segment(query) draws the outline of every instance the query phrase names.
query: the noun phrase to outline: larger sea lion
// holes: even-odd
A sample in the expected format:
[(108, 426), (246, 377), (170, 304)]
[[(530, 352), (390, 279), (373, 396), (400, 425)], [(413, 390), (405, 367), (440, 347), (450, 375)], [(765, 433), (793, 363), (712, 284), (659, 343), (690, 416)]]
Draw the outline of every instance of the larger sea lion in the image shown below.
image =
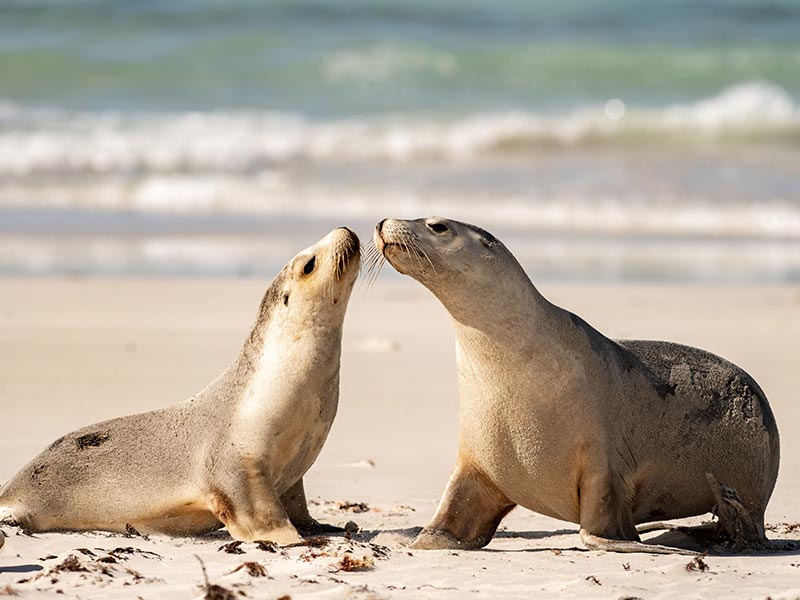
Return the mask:
[(719, 518), (709, 538), (741, 549), (765, 546), (764, 513), (778, 474), (780, 437), (764, 392), (744, 370), (708, 352), (669, 342), (608, 339), (577, 316), (549, 302), (539, 293), (512, 254), (499, 240), (479, 227), (441, 218), (409, 220), (383, 219), (376, 227), (374, 238), (377, 249), (399, 272), (410, 275), (432, 291), (450, 313), (455, 331), (459, 392), (459, 445), (456, 465), (434, 518), (411, 545), (417, 548), (480, 548), (489, 542), (502, 518), (516, 505), (562, 520), (580, 524), (581, 539), (588, 548), (624, 551), (673, 552), (674, 548), (641, 543), (636, 524), (715, 512)]
[(302, 479), (321, 450), (337, 411), (343, 318), (360, 263), (359, 239), (351, 230), (341, 227), (293, 258), (274, 279), (262, 300), (256, 322), (238, 357), (228, 369), (201, 392), (182, 403), (159, 410), (114, 419), (77, 430), (54, 442), (0, 489), (0, 514), (28, 531), (93, 530), (155, 532), (182, 535), (197, 534), (225, 526), (233, 538), (246, 541), (268, 540), (285, 545), (300, 540), (298, 531), (316, 531), (320, 526), (308, 513)]

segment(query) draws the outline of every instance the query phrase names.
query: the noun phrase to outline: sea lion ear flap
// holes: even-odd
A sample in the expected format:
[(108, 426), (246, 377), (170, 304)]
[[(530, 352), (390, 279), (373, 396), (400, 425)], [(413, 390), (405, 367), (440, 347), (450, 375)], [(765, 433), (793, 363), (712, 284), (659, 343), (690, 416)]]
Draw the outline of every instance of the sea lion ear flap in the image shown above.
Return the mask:
[(491, 233), (479, 227), (472, 225), (469, 226), (477, 236), (482, 244), (486, 247), (490, 249), (494, 248), (500, 243), (498, 239), (494, 237)]
[(480, 238), (481, 243), (488, 248), (491, 249), (498, 245), (499, 240), (487, 232), (483, 232)]

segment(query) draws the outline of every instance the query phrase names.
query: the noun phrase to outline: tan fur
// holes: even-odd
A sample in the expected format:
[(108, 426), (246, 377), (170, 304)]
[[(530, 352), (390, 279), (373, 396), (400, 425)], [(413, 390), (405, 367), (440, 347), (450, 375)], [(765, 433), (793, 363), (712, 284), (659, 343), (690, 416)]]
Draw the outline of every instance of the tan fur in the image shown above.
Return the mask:
[(0, 505), (6, 518), (31, 531), (60, 530), (99, 530), (124, 531), (130, 525), (142, 533), (197, 534), (225, 525), (233, 537), (240, 540), (269, 540), (284, 544), (299, 540), (297, 528), (308, 531), (319, 526), (308, 513), (301, 479), (321, 450), (335, 416), (338, 402), (342, 326), (348, 300), (359, 269), (359, 241), (354, 233), (341, 227), (293, 258), (273, 281), (262, 302), (256, 322), (239, 356), (222, 375), (191, 399), (171, 407), (98, 423), (62, 437), (37, 456), (0, 490)]
[[(707, 352), (666, 342), (611, 341), (573, 314), (548, 302), (535, 288), (517, 261), (499, 240), (478, 227), (446, 219), (434, 218), (409, 221), (386, 219), (376, 226), (375, 246), (399, 272), (412, 276), (435, 293), (450, 314), (455, 332), (460, 401), (458, 462), (433, 521), (414, 542), (415, 547), (477, 547), (487, 543), (508, 507), (518, 504), (545, 515), (581, 524), (582, 540), (588, 547), (622, 551), (670, 552), (674, 549), (640, 544), (637, 523), (696, 515), (714, 510), (717, 493), (709, 484), (708, 474), (735, 490), (755, 526), (722, 529), (748, 532), (736, 543), (752, 547), (764, 543), (763, 515), (777, 476), (779, 453), (777, 428), (764, 393), (745, 371)], [(742, 515), (741, 508), (724, 514)]]

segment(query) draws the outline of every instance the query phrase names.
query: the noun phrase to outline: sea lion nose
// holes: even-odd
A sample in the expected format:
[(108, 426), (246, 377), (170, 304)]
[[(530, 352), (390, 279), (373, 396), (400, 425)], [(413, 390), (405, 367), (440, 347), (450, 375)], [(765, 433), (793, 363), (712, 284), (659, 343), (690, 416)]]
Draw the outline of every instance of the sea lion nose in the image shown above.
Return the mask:
[(376, 226), (376, 231), (381, 234), (383, 226), (387, 219), (382, 219)]

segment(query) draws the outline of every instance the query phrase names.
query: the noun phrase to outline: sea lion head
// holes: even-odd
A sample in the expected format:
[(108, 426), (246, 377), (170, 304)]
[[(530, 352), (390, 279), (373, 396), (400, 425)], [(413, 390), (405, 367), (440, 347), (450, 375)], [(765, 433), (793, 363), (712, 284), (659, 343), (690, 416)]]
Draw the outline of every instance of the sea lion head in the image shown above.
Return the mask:
[(491, 317), (494, 311), (507, 311), (507, 306), (531, 294), (532, 285), (524, 270), (500, 240), (487, 231), (477, 226), (437, 216), (411, 220), (384, 219), (377, 224), (374, 234), (377, 261), (386, 260), (399, 272), (413, 277), (436, 295), (455, 319), (476, 324)]
[(457, 278), (462, 281), (469, 280), (492, 263), (509, 255), (502, 243), (490, 233), (474, 225), (436, 216), (422, 219), (407, 220), (385, 219), (377, 224), (374, 234), (374, 242), (379, 252), (398, 272), (411, 276), (430, 288), (432, 279), (445, 278)]
[(326, 321), (341, 323), (354, 283), (358, 276), (360, 264), (360, 243), (356, 234), (345, 226), (332, 231), (317, 243), (301, 251), (287, 263), (281, 272), (275, 279), (265, 299), (271, 312), (283, 319), (295, 317), (308, 323)]

